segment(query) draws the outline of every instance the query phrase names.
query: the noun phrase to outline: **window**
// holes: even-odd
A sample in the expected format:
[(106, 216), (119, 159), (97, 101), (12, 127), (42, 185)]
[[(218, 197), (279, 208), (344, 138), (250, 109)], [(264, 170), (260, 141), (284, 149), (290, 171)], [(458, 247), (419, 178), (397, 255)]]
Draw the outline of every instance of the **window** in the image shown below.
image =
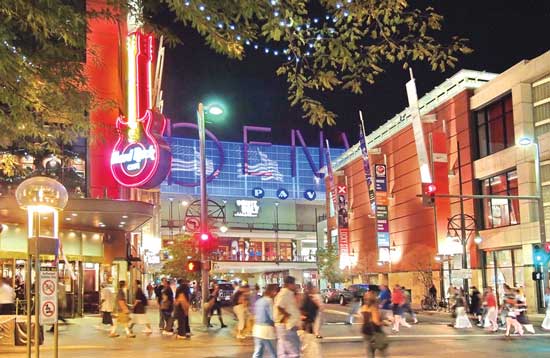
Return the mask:
[(515, 144), (513, 111), (512, 106), (512, 98), (511, 94), (498, 101), (476, 112), (475, 116), (477, 129), (478, 149), (479, 157), (482, 158), (488, 155), (498, 152)]
[(511, 249), (506, 249), (490, 252), (484, 252), (486, 265), (485, 270), (485, 278), (487, 286), (497, 288), (497, 294), (502, 299), (504, 296), (504, 284), (507, 284), (513, 287), (524, 286), (523, 255), (521, 248), (515, 248)]
[[(484, 228), (488, 229), (519, 224), (519, 200), (493, 198), (491, 199), (483, 199), (483, 208)], [(482, 194), (487, 195), (503, 195), (518, 196), (518, 188), (517, 171), (513, 170), (487, 179), (482, 180)]]

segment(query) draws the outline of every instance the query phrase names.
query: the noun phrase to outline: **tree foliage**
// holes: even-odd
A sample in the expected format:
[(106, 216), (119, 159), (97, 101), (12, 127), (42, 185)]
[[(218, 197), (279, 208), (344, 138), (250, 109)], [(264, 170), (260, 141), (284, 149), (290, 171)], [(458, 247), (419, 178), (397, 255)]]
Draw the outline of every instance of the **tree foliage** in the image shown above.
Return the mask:
[(280, 55), (282, 62), (276, 73), (285, 77), (288, 84), (288, 96), (291, 106), (300, 106), (308, 122), (319, 126), (335, 124), (336, 116), (320, 99), (321, 92), (346, 91), (357, 94), (362, 94), (365, 85), (373, 83), (389, 64), (400, 63), (406, 69), (413, 60), (427, 62), (433, 70), (443, 71), (449, 67), (454, 67), (458, 60), (458, 55), (471, 52), (463, 38), (453, 37), (444, 42), (438, 41), (434, 36), (442, 29), (443, 17), (432, 8), (420, 9), (412, 8), (406, 0), (319, 0), (315, 2), (304, 0), (206, 0), (198, 1), (162, 0), (175, 15), (178, 21), (184, 25), (192, 27), (204, 37), (209, 47), (231, 58), (243, 59), (247, 43), (256, 43), (285, 48)]
[(339, 268), (339, 259), (338, 252), (337, 248), (332, 245), (330, 245), (324, 248), (318, 248), (317, 251), (318, 263), (318, 267), (321, 277), (328, 281), (328, 282), (332, 284), (344, 282), (345, 278), (344, 272)]
[(0, 91), (0, 147), (7, 148), (11, 147), (24, 148), (32, 153), (45, 152), (58, 152), (61, 145), (73, 142), (77, 137), (85, 135), (88, 125), (87, 112), (92, 102), (92, 94), (87, 90), (84, 70), (86, 51), (86, 13), (83, 7), (84, 2), (76, 0), (0, 0)]
[(186, 271), (186, 265), (189, 260), (198, 260), (199, 256), (196, 249), (192, 244), (193, 237), (190, 235), (177, 235), (173, 244), (169, 246), (168, 251), (169, 259), (164, 262), (163, 267), (163, 273), (172, 277), (185, 279), (190, 281), (199, 279), (200, 273), (194, 273)]

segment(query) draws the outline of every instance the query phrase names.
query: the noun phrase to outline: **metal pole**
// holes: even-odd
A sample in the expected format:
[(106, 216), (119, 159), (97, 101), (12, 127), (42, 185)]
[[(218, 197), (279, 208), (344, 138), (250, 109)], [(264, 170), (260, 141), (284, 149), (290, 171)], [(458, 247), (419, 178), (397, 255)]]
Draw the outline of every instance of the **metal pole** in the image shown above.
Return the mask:
[[(459, 199), (460, 207), (460, 222), (461, 238), (461, 242), (463, 247), (462, 264), (462, 269), (467, 269), (468, 262), (467, 259), (467, 247), (468, 237), (466, 236), (465, 223), (464, 209), (463, 196), (463, 187), (461, 169), (461, 162), (460, 145), (457, 140), (457, 153), (458, 167), (459, 185), (459, 189), (460, 201)], [(463, 287), (465, 295), (468, 295), (468, 279), (463, 277)]]
[[(27, 240), (27, 259), (26, 266), (25, 285), (26, 307), (27, 324), (26, 329), (27, 339), (26, 344), (26, 348), (27, 358), (31, 358), (31, 322), (32, 318), (31, 309), (31, 281), (32, 261), (32, 257), (30, 253), (30, 247), (29, 240)], [(29, 236), (33, 234), (30, 232)], [(29, 217), (31, 214), (29, 211)]]
[[(34, 287), (35, 305), (34, 309), (35, 313), (35, 327), (34, 331), (35, 347), (35, 358), (40, 358), (40, 324), (39, 320), (40, 306), (40, 299), (39, 295), (40, 289), (39, 285), (40, 265), (39, 249), (38, 242), (38, 235), (35, 238), (35, 281)], [(38, 224), (40, 221), (40, 217), (38, 214)], [(40, 227), (37, 232), (40, 233)]]
[[(200, 234), (207, 233), (208, 229), (207, 193), (206, 188), (206, 164), (205, 141), (205, 124), (203, 103), (198, 103), (197, 116), (199, 136), (200, 166)], [(200, 250), (201, 254), (201, 282), (202, 310), (202, 322), (206, 327), (208, 323), (207, 316), (206, 302), (208, 297), (208, 286), (209, 282), (208, 273), (205, 266), (205, 253), (202, 246)]]
[(280, 256), (280, 252), (279, 233), (279, 213), (278, 211), (279, 203), (275, 203), (275, 215), (276, 213), (275, 222), (275, 229), (276, 249), (276, 264), (279, 264)]
[[(535, 167), (536, 187), (538, 199), (537, 201), (538, 215), (540, 238), (541, 243), (544, 248), (546, 241), (546, 232), (545, 225), (544, 206), (542, 192), (542, 184), (540, 168), (540, 151), (538, 143), (534, 142), (533, 143), (535, 146), (536, 151), (535, 160)], [(541, 291), (544, 294), (545, 287), (549, 286), (548, 285), (549, 274), (548, 263), (543, 265), (543, 278), (542, 282)], [(539, 307), (545, 307), (545, 303), (544, 300), (541, 300)]]

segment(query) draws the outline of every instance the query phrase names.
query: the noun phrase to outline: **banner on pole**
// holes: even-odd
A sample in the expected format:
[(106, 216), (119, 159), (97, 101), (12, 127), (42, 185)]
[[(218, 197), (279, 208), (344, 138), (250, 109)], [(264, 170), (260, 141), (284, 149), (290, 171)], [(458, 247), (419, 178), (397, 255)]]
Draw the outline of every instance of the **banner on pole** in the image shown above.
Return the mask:
[(362, 115), (360, 111), (361, 122), (359, 126), (360, 132), (360, 136), (359, 140), (365, 175), (369, 196), (369, 200), (371, 209), (371, 213), (375, 213), (376, 211), (375, 193), (374, 188), (370, 166), (367, 147), (366, 142), (366, 136), (363, 123)]
[(390, 248), (389, 220), (388, 217), (388, 206), (387, 183), (387, 167), (383, 164), (375, 164), (375, 185), (376, 191), (375, 195), (376, 201), (376, 221), (377, 243), (377, 248)]

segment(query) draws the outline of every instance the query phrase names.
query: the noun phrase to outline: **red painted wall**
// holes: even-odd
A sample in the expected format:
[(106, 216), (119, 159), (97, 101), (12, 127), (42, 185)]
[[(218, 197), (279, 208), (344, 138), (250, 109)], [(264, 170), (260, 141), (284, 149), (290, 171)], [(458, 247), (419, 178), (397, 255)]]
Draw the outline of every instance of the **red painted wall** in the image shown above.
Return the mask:
[[(119, 114), (119, 109), (124, 109), (124, 99), (121, 80), (122, 76), (118, 66), (122, 64), (120, 57), (119, 42), (124, 43), (124, 38), (119, 39), (119, 25), (122, 31), (120, 34), (125, 36), (126, 23), (92, 19), (89, 22), (89, 32), (87, 36), (87, 47), (86, 70), (89, 86), (98, 98), (99, 106), (90, 109), (90, 119), (92, 128), (89, 136), (88, 153), (88, 177), (89, 193), (92, 198), (103, 197), (106, 192), (108, 198), (120, 198), (120, 187), (111, 174), (109, 166), (111, 152), (116, 140), (115, 122)], [(87, 10), (99, 10), (105, 7), (105, 1), (87, 1)]]
[[(415, 271), (421, 268), (439, 268), (434, 256), (437, 254), (433, 209), (422, 205), (422, 199), (415, 196), (421, 193), (421, 184), (412, 127), (409, 126), (381, 144), (382, 155), (370, 155), (371, 164), (384, 162), (385, 153), (388, 169), (388, 178), (390, 243), (397, 248), (396, 252), (401, 252), (401, 259), (391, 264), (391, 272), (408, 271)], [(342, 168), (348, 181), (351, 211), (350, 216), (350, 232), (351, 248), (358, 256), (357, 269), (363, 272), (390, 272), (388, 265), (378, 267), (378, 261), (375, 231), (375, 220), (369, 216), (368, 192), (361, 157)], [(449, 166), (458, 174), (456, 143), (458, 138), (461, 148), (463, 186), (464, 194), (472, 194), (473, 190), (469, 111), (470, 91), (463, 91), (431, 112), (437, 114), (437, 122), (423, 125), (427, 144), (429, 132), (442, 130), (444, 121), (446, 122), (447, 144)], [(438, 211), (452, 215), (460, 213), (458, 199), (442, 200), (435, 203)], [(458, 194), (459, 190), (458, 175), (449, 178), (449, 193)], [(438, 217), (438, 236), (444, 237), (447, 217)], [(472, 200), (466, 200), (464, 204), (466, 213), (474, 215)], [(472, 238), (470, 248), (473, 266), (478, 266)]]

